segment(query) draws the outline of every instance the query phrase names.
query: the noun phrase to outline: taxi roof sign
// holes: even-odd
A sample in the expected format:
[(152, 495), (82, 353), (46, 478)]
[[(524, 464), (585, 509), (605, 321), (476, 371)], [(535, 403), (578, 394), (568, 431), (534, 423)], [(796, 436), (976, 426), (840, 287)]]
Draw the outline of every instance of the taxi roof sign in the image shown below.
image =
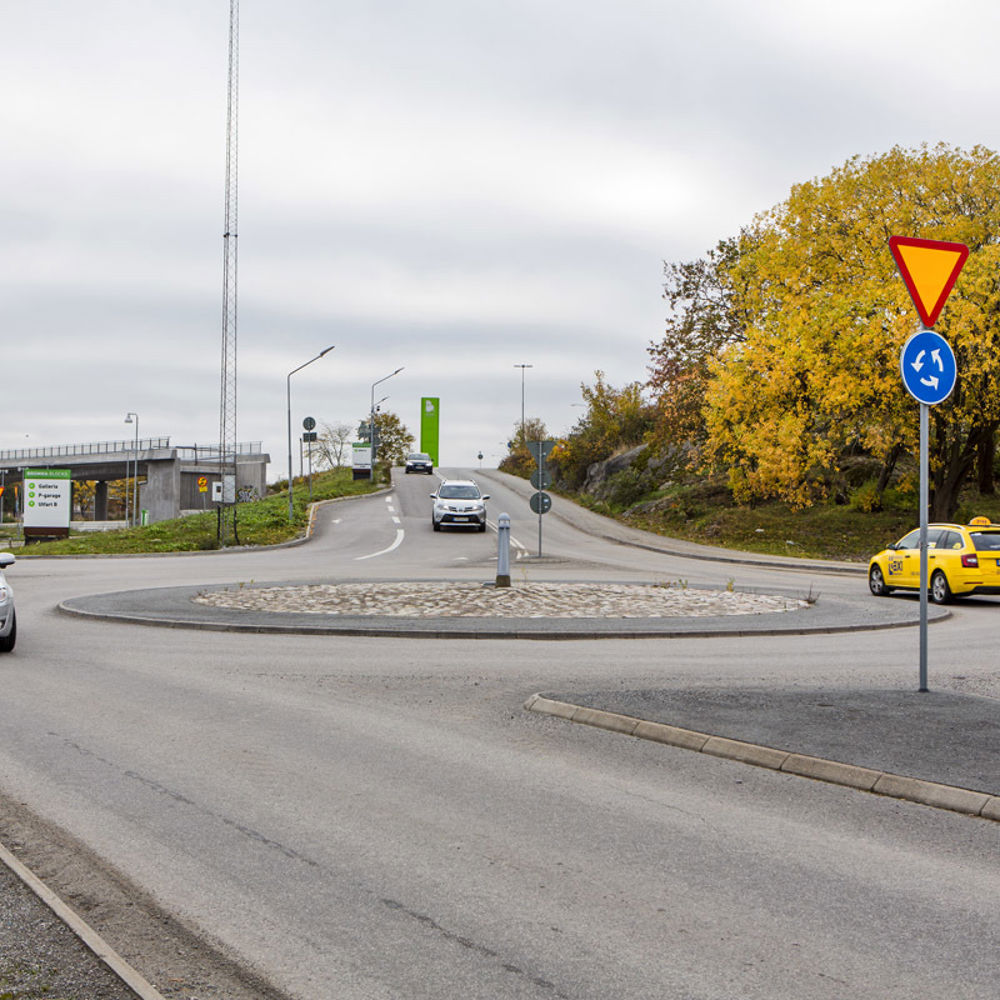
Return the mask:
[(969, 254), (969, 249), (965, 244), (891, 235), (888, 241), (894, 258), (922, 322), (930, 329), (934, 326)]

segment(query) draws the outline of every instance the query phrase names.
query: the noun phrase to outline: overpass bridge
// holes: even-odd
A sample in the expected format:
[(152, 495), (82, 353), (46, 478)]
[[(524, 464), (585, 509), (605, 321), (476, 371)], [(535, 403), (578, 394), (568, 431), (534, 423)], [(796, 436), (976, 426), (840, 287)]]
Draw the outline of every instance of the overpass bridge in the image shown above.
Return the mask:
[[(26, 468), (64, 468), (70, 470), (72, 481), (96, 481), (94, 521), (107, 521), (108, 483), (134, 477), (137, 465), (140, 484), (139, 508), (148, 510), (150, 523), (180, 516), (182, 511), (212, 508), (212, 482), (221, 481), (219, 446), (174, 446), (167, 437), (18, 449), (0, 450), (0, 473), (7, 485), (21, 481)], [(270, 456), (262, 451), (260, 442), (237, 444), (237, 491), (254, 491), (258, 497), (266, 492), (266, 472)], [(207, 492), (201, 491), (199, 481), (207, 478)]]

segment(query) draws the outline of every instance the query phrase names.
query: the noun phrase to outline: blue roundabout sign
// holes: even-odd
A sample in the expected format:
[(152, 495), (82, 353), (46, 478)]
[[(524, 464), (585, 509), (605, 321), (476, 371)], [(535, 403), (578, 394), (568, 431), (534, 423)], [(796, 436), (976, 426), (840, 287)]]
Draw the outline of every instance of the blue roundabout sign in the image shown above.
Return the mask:
[(911, 336), (904, 345), (900, 357), (900, 368), (906, 390), (919, 402), (928, 405), (936, 405), (946, 400), (954, 389), (957, 378), (957, 366), (955, 356), (948, 342), (940, 335), (930, 329), (922, 329)]

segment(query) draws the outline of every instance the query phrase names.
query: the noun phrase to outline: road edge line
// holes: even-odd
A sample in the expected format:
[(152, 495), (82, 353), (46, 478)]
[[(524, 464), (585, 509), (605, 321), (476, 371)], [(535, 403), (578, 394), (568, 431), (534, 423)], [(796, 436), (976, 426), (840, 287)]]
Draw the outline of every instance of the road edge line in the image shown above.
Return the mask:
[(714, 756), (797, 776), (994, 821), (1000, 823), (1000, 796), (831, 760), (726, 738), (551, 699), (537, 692), (524, 701), (525, 710)]

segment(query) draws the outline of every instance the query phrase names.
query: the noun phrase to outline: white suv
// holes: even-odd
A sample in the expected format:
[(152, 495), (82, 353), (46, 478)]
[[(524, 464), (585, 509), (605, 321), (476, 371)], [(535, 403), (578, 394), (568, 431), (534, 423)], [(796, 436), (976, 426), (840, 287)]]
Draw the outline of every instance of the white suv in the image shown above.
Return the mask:
[(16, 638), (16, 617), (15, 613), (13, 591), (4, 577), (2, 569), (15, 563), (15, 556), (8, 552), (0, 552), (0, 652), (8, 652), (14, 649)]
[(432, 514), (432, 526), (434, 531), (440, 531), (443, 525), (463, 525), (476, 526), (480, 532), (485, 532), (487, 523), (486, 507), (485, 502), (490, 496), (482, 494), (477, 484), (470, 480), (446, 480), (441, 483), (436, 492), (430, 495), (433, 501)]

